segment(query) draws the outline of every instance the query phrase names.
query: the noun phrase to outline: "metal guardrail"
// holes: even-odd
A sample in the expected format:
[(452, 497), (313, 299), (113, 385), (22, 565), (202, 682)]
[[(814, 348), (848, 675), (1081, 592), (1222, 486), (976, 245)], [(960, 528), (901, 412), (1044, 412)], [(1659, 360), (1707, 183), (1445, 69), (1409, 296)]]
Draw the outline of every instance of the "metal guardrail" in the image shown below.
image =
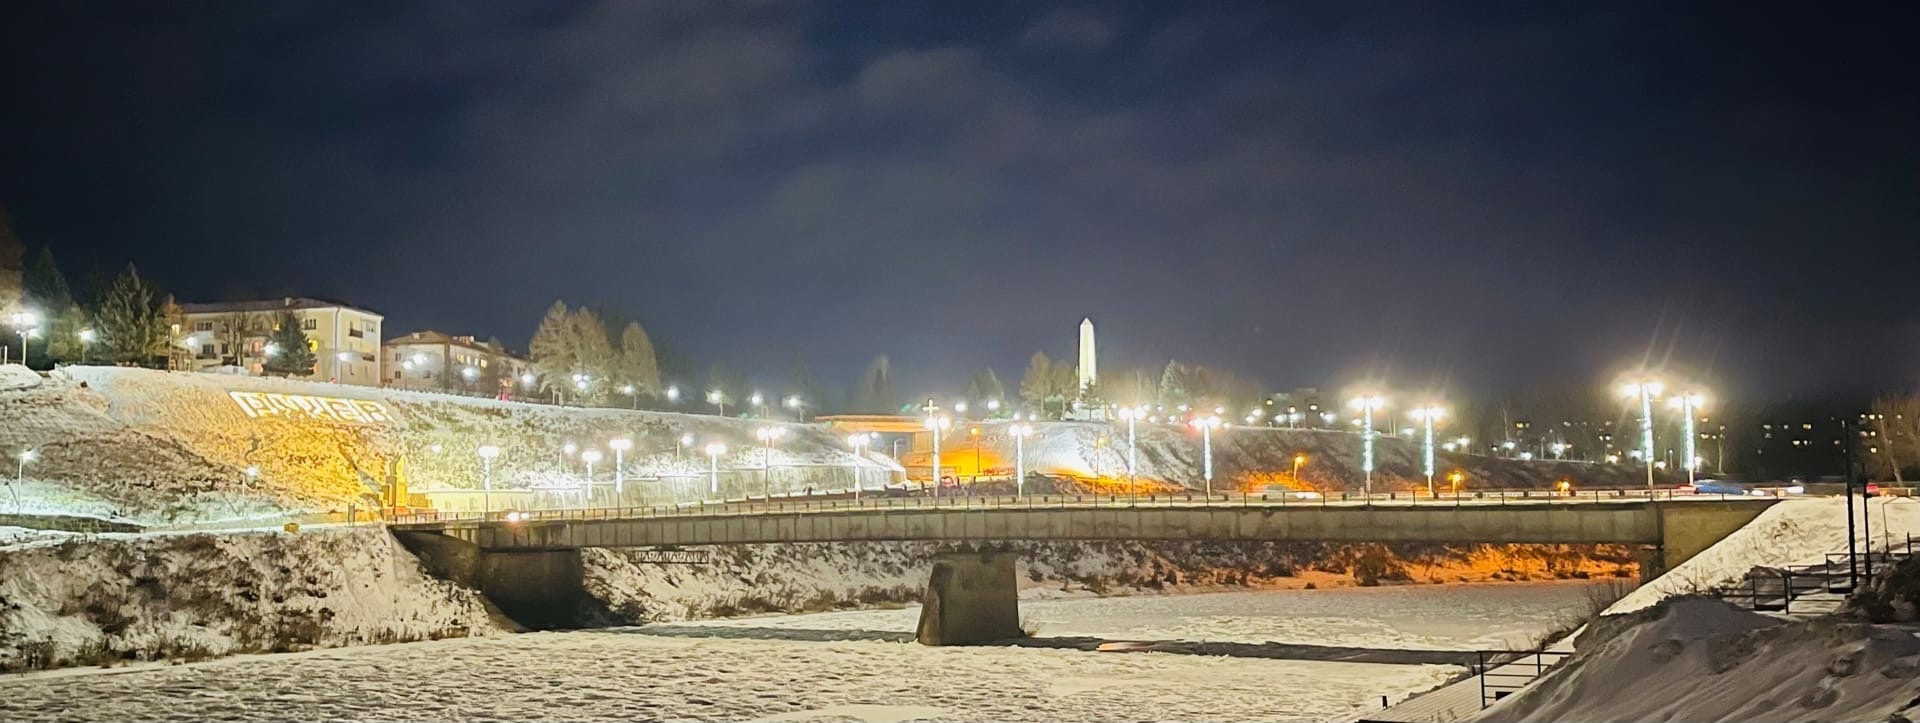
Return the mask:
[(1541, 649), (1529, 651), (1477, 651), (1475, 669), (1480, 680), (1481, 704), (1482, 709), (1523, 688), (1572, 655), (1572, 651), (1554, 651)]
[[(1870, 550), (1852, 554), (1842, 552), (1826, 554), (1821, 564), (1792, 569), (1752, 570), (1737, 584), (1713, 587), (1706, 592), (1711, 596), (1755, 611), (1792, 613), (1794, 602), (1816, 595), (1847, 595), (1854, 591), (1854, 563), (1864, 561), (1874, 563), (1862, 570), (1890, 571), (1894, 566), (1920, 552), (1920, 538), (1908, 533), (1903, 539), (1886, 541), (1882, 550)], [(1863, 579), (1872, 580), (1871, 576), (1862, 573)]]
[(747, 498), (662, 505), (619, 507), (576, 507), (523, 510), (504, 509), (487, 512), (428, 512), (389, 514), (384, 518), (391, 524), (423, 524), (462, 521), (494, 521), (597, 520), (736, 515), (790, 514), (847, 511), (1004, 509), (1028, 509), (1226, 506), (1319, 507), (1430, 507), (1457, 508), (1564, 503), (1587, 504), (1643, 503), (1650, 501), (1727, 501), (1755, 499), (1745, 495), (1677, 494), (1673, 490), (1616, 489), (1560, 492), (1537, 490), (1485, 490), (1468, 493), (1435, 495), (1400, 493), (1322, 495), (1301, 493), (1165, 494), (1127, 495), (1122, 493), (1062, 495), (986, 496), (871, 496), (855, 499), (838, 496), (817, 498)]

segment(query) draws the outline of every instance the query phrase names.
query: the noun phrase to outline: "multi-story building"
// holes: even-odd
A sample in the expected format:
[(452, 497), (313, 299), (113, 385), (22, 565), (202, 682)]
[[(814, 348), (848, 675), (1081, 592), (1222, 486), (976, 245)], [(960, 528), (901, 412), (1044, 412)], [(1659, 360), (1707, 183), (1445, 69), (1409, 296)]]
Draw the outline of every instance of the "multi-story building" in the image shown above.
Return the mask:
[(513, 355), (494, 341), (478, 341), (472, 336), (458, 336), (436, 331), (425, 330), (386, 340), (383, 345), (382, 358), (386, 371), (385, 385), (396, 388), (471, 393), (493, 396), (509, 396), (520, 378), (530, 370), (530, 361)]
[(374, 387), (381, 384), (380, 340), (383, 315), (342, 303), (303, 297), (290, 297), (270, 300), (181, 304), (185, 319), (181, 328), (170, 329), (171, 342), (188, 353), (188, 369), (206, 371), (224, 368), (259, 375), (267, 358), (267, 341), (283, 311), (292, 311), (316, 358), (315, 370), (310, 379)]

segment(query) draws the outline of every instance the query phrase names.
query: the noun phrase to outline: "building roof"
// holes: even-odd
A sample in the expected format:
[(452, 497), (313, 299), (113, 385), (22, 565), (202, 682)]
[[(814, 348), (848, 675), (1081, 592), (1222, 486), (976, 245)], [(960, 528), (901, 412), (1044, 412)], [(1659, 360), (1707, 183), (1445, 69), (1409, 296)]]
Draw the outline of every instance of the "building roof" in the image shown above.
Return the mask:
[(308, 297), (285, 297), (278, 299), (199, 303), (184, 303), (179, 306), (185, 314), (249, 312), (268, 312), (284, 310), (326, 309), (338, 308), (351, 310), (379, 318), (385, 318), (381, 314), (363, 308), (340, 302)]

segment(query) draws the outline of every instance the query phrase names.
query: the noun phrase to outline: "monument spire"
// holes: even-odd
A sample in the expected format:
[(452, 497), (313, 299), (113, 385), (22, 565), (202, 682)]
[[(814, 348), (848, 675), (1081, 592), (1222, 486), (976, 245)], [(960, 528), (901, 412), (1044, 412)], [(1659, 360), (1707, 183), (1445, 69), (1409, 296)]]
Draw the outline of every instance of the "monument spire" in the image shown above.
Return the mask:
[(1083, 392), (1098, 383), (1097, 356), (1094, 325), (1089, 318), (1083, 318), (1079, 328), (1079, 350), (1077, 370), (1078, 374), (1078, 389)]

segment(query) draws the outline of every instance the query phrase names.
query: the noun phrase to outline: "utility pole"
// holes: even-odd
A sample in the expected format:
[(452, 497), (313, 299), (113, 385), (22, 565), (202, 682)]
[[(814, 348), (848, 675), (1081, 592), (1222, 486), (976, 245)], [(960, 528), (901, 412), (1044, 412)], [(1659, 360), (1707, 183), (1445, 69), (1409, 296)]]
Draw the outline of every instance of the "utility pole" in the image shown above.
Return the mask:
[(1857, 562), (1857, 556), (1853, 491), (1852, 453), (1853, 437), (1850, 420), (1842, 419), (1841, 424), (1843, 455), (1843, 481), (1847, 512), (1849, 579), (1850, 589), (1858, 590), (1859, 572)]

